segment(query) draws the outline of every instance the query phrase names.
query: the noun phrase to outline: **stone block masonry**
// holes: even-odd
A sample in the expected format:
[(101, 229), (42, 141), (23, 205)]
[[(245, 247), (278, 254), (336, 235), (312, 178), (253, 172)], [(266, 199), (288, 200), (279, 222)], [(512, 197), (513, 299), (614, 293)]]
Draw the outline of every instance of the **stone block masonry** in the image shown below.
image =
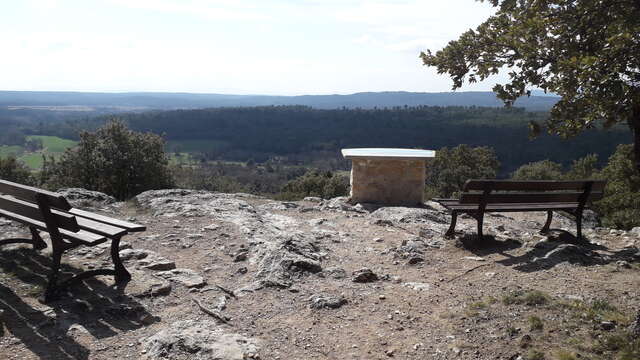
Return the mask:
[[(433, 151), (402, 149), (344, 149), (343, 154), (352, 160), (350, 203), (372, 203), (390, 205), (407, 205), (411, 206), (420, 205), (425, 201), (423, 197), (426, 173), (425, 159), (433, 156)], [(359, 150), (359, 153), (350, 152), (350, 150)]]

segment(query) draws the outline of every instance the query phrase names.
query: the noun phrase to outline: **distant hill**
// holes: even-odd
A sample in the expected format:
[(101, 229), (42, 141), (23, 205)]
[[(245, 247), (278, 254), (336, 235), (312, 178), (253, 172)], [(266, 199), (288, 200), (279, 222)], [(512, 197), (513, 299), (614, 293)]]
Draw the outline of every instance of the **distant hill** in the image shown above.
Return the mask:
[[(35, 108), (50, 107), (49, 110), (67, 110), (72, 106), (78, 107), (82, 110), (90, 110), (81, 107), (90, 107), (103, 110), (110, 109), (117, 110), (180, 109), (283, 105), (302, 105), (320, 109), (357, 108), (377, 108), (427, 105), (432, 106), (468, 106), (501, 107), (503, 103), (498, 100), (493, 92), (452, 92), (430, 93), (402, 92), (367, 92), (344, 95), (314, 95), (292, 96), (244, 95), (139, 92), (121, 93), (58, 92), (0, 91), (0, 106), (13, 108), (18, 107)], [(539, 92), (530, 97), (523, 97), (516, 102), (516, 106), (535, 111), (549, 110), (560, 98)]]

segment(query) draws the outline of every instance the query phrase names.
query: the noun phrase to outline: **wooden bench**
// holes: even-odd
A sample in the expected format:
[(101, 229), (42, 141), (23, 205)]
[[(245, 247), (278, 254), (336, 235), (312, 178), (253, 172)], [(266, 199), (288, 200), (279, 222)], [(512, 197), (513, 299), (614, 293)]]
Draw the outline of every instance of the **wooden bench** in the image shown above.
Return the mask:
[(582, 213), (591, 201), (602, 199), (606, 182), (597, 180), (563, 181), (528, 181), (506, 180), (468, 180), (464, 185), (460, 199), (433, 199), (452, 212), (452, 218), (450, 226), (445, 236), (449, 237), (453, 236), (458, 214), (465, 213), (475, 218), (477, 222), (479, 239), (483, 237), (482, 230), (484, 214), (488, 212), (512, 212), (547, 211), (547, 219), (540, 233), (548, 232), (554, 211), (563, 211), (571, 214), (576, 217), (577, 231), (577, 238), (582, 240)]
[[(63, 196), (59, 194), (3, 180), (0, 180), (0, 216), (19, 222), (29, 227), (31, 234), (31, 239), (10, 239), (0, 240), (0, 245), (16, 243), (27, 243), (32, 245), (35, 250), (45, 249), (47, 245), (39, 235), (40, 231), (48, 232), (51, 238), (52, 254), (52, 264), (44, 297), (45, 302), (55, 299), (56, 291), (70, 284), (92, 276), (101, 275), (114, 275), (116, 283), (130, 281), (131, 276), (122, 263), (119, 257), (119, 247), (120, 239), (128, 233), (146, 231), (144, 226), (73, 208)], [(63, 282), (58, 281), (61, 259), (63, 253), (68, 250), (80, 246), (94, 246), (111, 240), (110, 251), (114, 269), (99, 269), (82, 272)]]

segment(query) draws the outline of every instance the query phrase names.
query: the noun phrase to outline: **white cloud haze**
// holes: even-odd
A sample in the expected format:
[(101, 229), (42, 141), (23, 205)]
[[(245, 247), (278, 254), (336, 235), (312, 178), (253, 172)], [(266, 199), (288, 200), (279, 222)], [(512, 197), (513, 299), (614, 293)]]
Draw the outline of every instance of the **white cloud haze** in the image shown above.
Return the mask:
[[(31, 0), (4, 2), (0, 6), (0, 44), (4, 54), (0, 59), (0, 76), (3, 90), (148, 91), (172, 91), (249, 94), (319, 94), (367, 91), (450, 91), (450, 79), (422, 66), (417, 54), (427, 48), (437, 50), (466, 30), (478, 25), (492, 13), (490, 5), (470, 0), (434, 1), (392, 0), (379, 1), (259, 0), (244, 1), (215, 0)], [(487, 81), (464, 89), (471, 90), (488, 90), (495, 82)]]

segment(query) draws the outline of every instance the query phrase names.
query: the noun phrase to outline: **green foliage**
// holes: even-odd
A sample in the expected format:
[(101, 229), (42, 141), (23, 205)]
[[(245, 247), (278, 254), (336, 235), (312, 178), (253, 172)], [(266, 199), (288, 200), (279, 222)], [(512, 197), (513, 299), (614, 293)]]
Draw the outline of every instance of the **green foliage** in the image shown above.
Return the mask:
[(640, 172), (635, 167), (633, 150), (631, 145), (619, 145), (615, 153), (610, 157), (607, 165), (601, 172), (601, 177), (607, 180), (607, 185), (605, 189), (605, 198), (595, 204), (595, 209), (604, 216), (602, 220), (603, 225), (615, 228), (628, 229), (636, 226), (640, 226)]
[(611, 334), (603, 334), (603, 336), (599, 337), (592, 350), (597, 353), (603, 353), (609, 355), (616, 354), (610, 358), (613, 358), (623, 360), (636, 360), (640, 358), (640, 339), (635, 338), (625, 331), (621, 331)]
[(164, 150), (164, 141), (160, 136), (150, 133), (140, 133), (128, 130), (122, 121), (114, 120), (94, 132), (81, 132), (78, 147), (67, 150), (57, 162), (50, 157), (45, 165), (46, 182), (49, 187), (81, 187), (106, 193), (123, 200), (147, 190), (171, 187), (173, 182), (168, 166), (168, 160)]
[(0, 179), (6, 180), (23, 184), (30, 184), (34, 181), (29, 170), (25, 165), (12, 156), (4, 158), (0, 157)]
[(270, 161), (263, 164), (257, 164), (250, 167), (244, 166), (240, 163), (216, 161), (211, 163), (206, 162), (196, 165), (178, 165), (171, 167), (177, 187), (184, 188), (232, 193), (240, 192), (271, 196), (280, 192), (281, 188), (289, 181), (303, 175), (308, 170), (299, 166), (285, 166)]
[(529, 316), (527, 320), (529, 324), (530, 330), (531, 331), (541, 331), (544, 327), (544, 325), (543, 320), (536, 316)]
[(349, 179), (345, 176), (340, 175), (327, 171), (322, 171), (312, 170), (300, 177), (289, 182), (283, 186), (281, 193), (277, 197), (284, 200), (299, 200), (309, 196), (320, 197), (324, 199), (348, 195), (349, 187)]
[(528, 89), (534, 87), (560, 95), (562, 99), (553, 107), (546, 125), (549, 131), (564, 136), (572, 136), (584, 129), (594, 128), (600, 122), (606, 127), (619, 123), (628, 124), (635, 134), (636, 169), (640, 170), (640, 56), (640, 2), (633, 0), (606, 1), (594, 0), (571, 1), (557, 0), (542, 1), (532, 0), (489, 0), (498, 10), (474, 30), (469, 30), (434, 55), (428, 50), (420, 55), (425, 65), (437, 67), (438, 73), (446, 73), (453, 79), (453, 89), (460, 88), (466, 80), (471, 83), (484, 80), (497, 73), (504, 67), (508, 68), (509, 83), (495, 85), (494, 91), (508, 106), (519, 97), (530, 93)]
[(541, 160), (543, 161), (534, 162), (523, 165), (516, 170), (512, 175), (512, 178), (516, 180), (559, 180), (563, 178), (562, 165), (548, 160)]
[(565, 179), (570, 180), (593, 179), (599, 178), (600, 176), (598, 173), (598, 154), (589, 154), (584, 157), (573, 161), (573, 163), (569, 171), (565, 175)]
[(550, 297), (545, 293), (538, 290), (532, 290), (526, 291), (518, 290), (509, 293), (504, 296), (502, 300), (503, 304), (508, 305), (516, 304), (520, 305), (522, 304), (530, 306), (534, 306), (545, 305), (550, 301)]
[(462, 144), (451, 149), (445, 148), (436, 151), (436, 156), (434, 160), (428, 163), (427, 175), (426, 182), (428, 194), (433, 194), (443, 197), (449, 197), (461, 190), (465, 182), (470, 179), (491, 179), (495, 178), (500, 165), (493, 149), (486, 147), (472, 147)]
[(564, 350), (559, 350), (556, 354), (555, 360), (578, 360), (574, 354), (568, 351)]
[(538, 350), (532, 349), (530, 349), (527, 353), (525, 357), (526, 360), (544, 360), (545, 358), (545, 354), (542, 352)]
[[(607, 158), (613, 153), (616, 143), (631, 141), (627, 130), (617, 128), (607, 132), (588, 131), (579, 139), (564, 140), (544, 134), (533, 141), (528, 140), (527, 125), (529, 121), (544, 121), (549, 112), (529, 112), (520, 108), (440, 107), (434, 106), (376, 109), (318, 109), (296, 106), (275, 106), (269, 107), (199, 109), (120, 114), (131, 129), (138, 131), (151, 131), (158, 134), (166, 134), (169, 152), (201, 153), (192, 157), (208, 161), (220, 160), (244, 162), (251, 158), (260, 164), (272, 158), (290, 165), (305, 165), (329, 170), (348, 169), (349, 163), (340, 154), (341, 148), (376, 147), (420, 148), (426, 146), (431, 149), (468, 144), (472, 146), (491, 146), (501, 161), (503, 176), (508, 174), (524, 163), (549, 157), (551, 149), (562, 149), (551, 152), (554, 160), (567, 166), (575, 159), (591, 152), (598, 153), (601, 158)], [(95, 125), (76, 123), (83, 128)], [(99, 118), (90, 121), (100, 122)]]

